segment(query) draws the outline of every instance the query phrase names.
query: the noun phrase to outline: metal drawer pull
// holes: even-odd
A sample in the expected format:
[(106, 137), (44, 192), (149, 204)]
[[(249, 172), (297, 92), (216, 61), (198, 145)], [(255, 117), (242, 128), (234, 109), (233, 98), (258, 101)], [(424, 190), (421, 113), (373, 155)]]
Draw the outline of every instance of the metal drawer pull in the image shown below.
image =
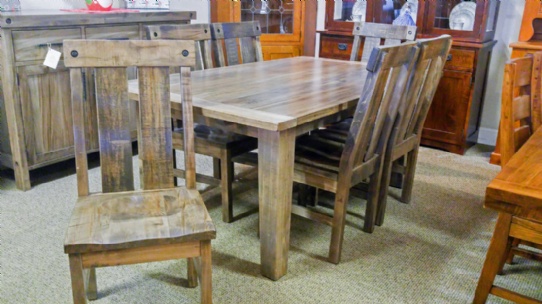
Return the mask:
[(62, 47), (63, 43), (62, 42), (59, 42), (55, 43), (44, 43), (36, 45), (39, 47), (50, 47), (55, 46)]
[(450, 61), (452, 60), (452, 54), (448, 54), (447, 57), (448, 58), (445, 60)]
[(338, 49), (342, 51), (347, 50), (347, 44), (345, 43), (339, 43), (338, 45)]

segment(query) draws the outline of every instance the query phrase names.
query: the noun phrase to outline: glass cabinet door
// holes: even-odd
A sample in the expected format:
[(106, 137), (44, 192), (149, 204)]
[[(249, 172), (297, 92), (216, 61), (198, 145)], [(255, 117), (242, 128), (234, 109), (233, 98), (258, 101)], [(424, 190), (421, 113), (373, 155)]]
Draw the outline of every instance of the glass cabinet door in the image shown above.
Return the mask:
[(258, 20), (262, 29), (262, 34), (289, 34), (293, 33), (294, 1), (296, 0), (241, 0), (241, 21), (253, 21)]
[(373, 23), (374, 22), (389, 24), (402, 25), (407, 25), (411, 26), (416, 25), (417, 16), (418, 8), (418, 0), (379, 0), (381, 1), (376, 1), (374, 10), (375, 10)]

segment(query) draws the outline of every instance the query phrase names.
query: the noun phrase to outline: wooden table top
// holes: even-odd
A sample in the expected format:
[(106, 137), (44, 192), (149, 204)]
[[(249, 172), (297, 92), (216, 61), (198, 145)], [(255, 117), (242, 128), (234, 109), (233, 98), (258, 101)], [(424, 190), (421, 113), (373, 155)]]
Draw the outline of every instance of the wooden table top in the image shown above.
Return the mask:
[[(192, 72), (192, 88), (194, 111), (206, 117), (273, 131), (282, 131), (353, 107), (357, 104), (367, 73), (364, 63), (309, 57), (296, 57), (292, 58), (252, 63)], [(172, 108), (181, 109), (175, 102), (180, 102), (179, 87), (179, 74), (171, 76)], [(129, 90), (131, 99), (137, 99), (137, 83), (131, 80)]]
[(539, 128), (513, 157), (491, 183), (487, 186), (484, 206), (490, 208), (527, 218), (542, 221), (542, 128)]

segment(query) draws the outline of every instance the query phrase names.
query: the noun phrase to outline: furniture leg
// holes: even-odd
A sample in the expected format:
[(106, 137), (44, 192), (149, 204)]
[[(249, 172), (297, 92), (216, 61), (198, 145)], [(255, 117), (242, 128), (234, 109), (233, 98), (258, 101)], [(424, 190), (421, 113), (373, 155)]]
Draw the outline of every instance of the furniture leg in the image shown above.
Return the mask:
[(234, 172), (233, 164), (231, 158), (231, 152), (229, 149), (225, 149), (221, 152), (222, 156), (220, 162), (220, 175), (222, 207), (222, 220), (227, 223), (231, 223), (233, 220), (232, 185)]
[(87, 302), (86, 294), (85, 289), (85, 280), (84, 276), (82, 263), (82, 259), (80, 254), (69, 254), (70, 273), (72, 285), (72, 292), (73, 300), (74, 304), (86, 304)]
[(289, 129), (278, 132), (259, 129), (258, 138), (258, 153), (259, 197), (261, 256), (261, 270), (263, 275), (273, 280), (277, 280), (286, 274), (287, 270), (290, 230), (292, 187), (295, 144), (295, 129)]
[(187, 258), (187, 276), (188, 286), (189, 288), (193, 288), (197, 287), (198, 283), (197, 284), (198, 275), (196, 270), (194, 258)]
[(473, 303), (478, 304), (485, 303), (492, 288), (495, 277), (499, 270), (504, 255), (505, 257), (512, 216), (512, 215), (506, 213), (500, 212), (499, 215), (491, 242), (487, 252), (486, 258), (484, 263), (475, 293)]
[(220, 168), (221, 168), (220, 163), (220, 159), (216, 158), (213, 158), (213, 176), (217, 179), (219, 179), (221, 177), (221, 173)]
[[(94, 268), (86, 269), (84, 270), (86, 275), (88, 272), (88, 280), (86, 286), (86, 296), (88, 300), (96, 300), (97, 298), (97, 285), (96, 272), (96, 268), (92, 267)], [(87, 275), (84, 276), (87, 277)]]
[(410, 203), (413, 189), (415, 171), (416, 169), (416, 165), (418, 154), (419, 149), (415, 148), (414, 150), (410, 151), (407, 155), (407, 162), (405, 170), (405, 173), (403, 181), (403, 189), (402, 189), (400, 201), (404, 203)]
[[(390, 151), (386, 151), (385, 158), (383, 162), (382, 170), (381, 183), (378, 194), (376, 216), (375, 224), (379, 226), (383, 225), (385, 211), (387, 202), (388, 188), (390, 183), (392, 171), (392, 167), (393, 163), (391, 159)], [(369, 203), (369, 199), (370, 195), (368, 195), (367, 205)], [(374, 178), (371, 178), (371, 183), (372, 183)]]
[(369, 190), (367, 198), (365, 216), (364, 222), (363, 231), (367, 233), (371, 233), (374, 231), (374, 227), (376, 220), (376, 215), (379, 202), (378, 199), (378, 195), (369, 195), (372, 193), (379, 193), (380, 179), (378, 178), (379, 174), (380, 168), (370, 177)]
[(201, 258), (201, 264), (200, 269), (201, 273), (200, 275), (201, 303), (206, 304), (212, 304), (212, 270), (211, 241), (202, 241), (200, 246)]
[(328, 261), (337, 265), (340, 261), (342, 249), (342, 245), (344, 233), (346, 212), (346, 207), (349, 197), (349, 190), (347, 187), (343, 187), (336, 192), (335, 197), (332, 233), (330, 245), (329, 256)]

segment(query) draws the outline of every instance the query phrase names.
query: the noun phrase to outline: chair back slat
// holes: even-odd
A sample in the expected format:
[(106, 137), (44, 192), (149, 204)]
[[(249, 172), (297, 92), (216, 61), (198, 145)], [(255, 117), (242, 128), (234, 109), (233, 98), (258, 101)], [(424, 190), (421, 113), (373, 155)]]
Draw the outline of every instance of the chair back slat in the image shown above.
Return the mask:
[(421, 136), (422, 129), (438, 85), (443, 74), (443, 70), (452, 42), (451, 36), (444, 35), (436, 38), (421, 40), (417, 41), (420, 49), (420, 57), (418, 60), (413, 78), (409, 86), (407, 100), (399, 110), (396, 122), (394, 140), (398, 143), (415, 135)]
[(217, 66), (221, 66), (234, 65), (244, 63), (263, 61), (263, 55), (260, 42), (261, 30), (259, 21), (251, 21), (247, 22), (227, 23), (213, 23), (211, 26), (214, 56)]
[(211, 31), (210, 24), (165, 24), (161, 25), (155, 25), (145, 26), (147, 39), (152, 40), (158, 39), (173, 40), (191, 40), (196, 41), (196, 65), (195, 70), (201, 70), (214, 67), (212, 60)]
[(499, 135), (499, 143), (501, 155), (501, 166), (505, 165), (516, 151), (522, 146), (541, 124), (541, 106), (540, 96), (542, 87), (542, 83), (540, 74), (542, 70), (542, 52), (537, 52), (522, 58), (511, 59), (505, 66), (504, 77), (502, 91), (501, 116)]
[(340, 172), (347, 172), (360, 166), (366, 161), (370, 161), (376, 154), (382, 155), (396, 114), (399, 102), (404, 99), (404, 92), (415, 62), (418, 51), (415, 42), (411, 42), (396, 46), (381, 46), (374, 48), (367, 66), (369, 73), (354, 115), (340, 163)]
[(364, 22), (360, 23), (356, 22), (354, 25), (353, 30), (354, 41), (351, 54), (350, 60), (354, 61), (358, 60), (361, 46), (363, 40), (363, 48), (361, 56), (361, 62), (368, 62), (373, 48), (380, 45), (383, 39), (384, 41), (384, 45), (397, 45), (404, 41), (413, 41), (416, 36), (417, 26), (404, 26)]
[(115, 67), (111, 68), (96, 68), (95, 74), (96, 96), (96, 100), (98, 116), (98, 126), (100, 159), (102, 179), (102, 192), (113, 192), (134, 190), (134, 181), (132, 161), (132, 143), (130, 130), (131, 126), (129, 118), (125, 113), (129, 113), (130, 107), (127, 91), (127, 76), (126, 69), (122, 67)]
[(144, 67), (138, 68), (140, 124), (140, 132), (138, 148), (139, 151), (141, 184), (144, 190), (170, 188), (174, 186), (173, 169), (173, 154), (171, 120), (170, 94), (169, 79), (169, 67), (156, 68)]
[[(194, 42), (177, 40), (136, 41), (72, 40), (64, 40), (66, 66), (71, 68), (71, 80), (74, 81), (73, 103), (74, 118), (84, 117), (84, 108), (81, 101), (83, 97), (82, 86), (76, 83), (82, 81), (81, 68), (95, 67), (95, 82), (100, 144), (100, 153), (102, 177), (102, 192), (109, 192), (134, 190), (134, 183), (132, 157), (132, 142), (129, 111), (131, 102), (128, 98), (127, 68), (133, 66), (138, 67), (139, 99), (138, 127), (140, 178), (143, 189), (163, 189), (173, 187), (173, 163), (169, 75), (169, 67), (182, 67), (185, 87), (181, 95), (184, 109), (182, 118), (192, 121), (190, 88), (190, 68), (194, 67), (196, 59)], [(76, 145), (76, 156), (78, 181), (87, 184), (80, 187), (79, 195), (88, 195), (88, 179), (87, 166), (82, 164), (86, 159), (84, 132), (84, 123), (75, 122), (74, 132)], [(185, 137), (192, 140), (185, 142), (185, 148), (193, 146), (193, 128), (184, 129)], [(194, 159), (193, 148), (185, 149), (188, 159)], [(196, 182), (187, 182), (193, 189)]]
[(89, 193), (89, 185), (87, 151), (86, 127), (85, 118), (88, 114), (86, 111), (86, 101), (84, 98), (85, 95), (83, 82), (84, 82), (83, 74), (81, 69), (70, 69), (71, 98), (73, 116), (74, 146), (76, 163), (77, 177), (78, 196), (87, 196)]

